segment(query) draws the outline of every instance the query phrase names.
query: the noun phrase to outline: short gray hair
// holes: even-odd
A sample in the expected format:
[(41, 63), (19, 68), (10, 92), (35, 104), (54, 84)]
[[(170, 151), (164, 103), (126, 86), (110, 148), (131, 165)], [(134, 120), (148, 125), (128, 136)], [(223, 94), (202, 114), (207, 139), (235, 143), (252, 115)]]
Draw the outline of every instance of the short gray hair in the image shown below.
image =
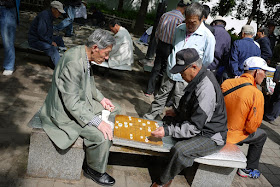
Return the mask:
[(203, 12), (204, 8), (203, 7), (200, 3), (196, 2), (192, 3), (191, 5), (187, 6), (185, 13), (185, 16), (191, 16), (195, 15), (198, 16), (199, 20), (201, 20), (203, 16)]
[(202, 63), (203, 65), (202, 60), (200, 57), (198, 60), (192, 63), (193, 64), (197, 65), (198, 67), (202, 67)]
[(116, 43), (115, 40), (115, 39), (109, 32), (102, 29), (96, 29), (89, 37), (86, 45), (87, 47), (91, 47), (96, 44), (99, 49), (104, 49), (111, 45), (114, 45)]

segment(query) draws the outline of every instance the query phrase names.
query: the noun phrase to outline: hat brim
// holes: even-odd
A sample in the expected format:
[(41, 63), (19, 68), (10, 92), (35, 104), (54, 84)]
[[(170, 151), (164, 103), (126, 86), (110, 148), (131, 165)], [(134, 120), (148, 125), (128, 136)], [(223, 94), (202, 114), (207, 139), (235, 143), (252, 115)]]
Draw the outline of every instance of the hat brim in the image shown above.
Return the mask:
[(179, 73), (183, 71), (187, 65), (175, 65), (170, 71), (170, 73), (175, 74)]
[(216, 21), (222, 21), (226, 27), (226, 21), (221, 19), (216, 19), (212, 21), (211, 24), (214, 25), (212, 24)]
[(277, 69), (267, 66), (263, 66), (261, 69), (271, 72), (275, 72), (276, 70)]
[(66, 13), (63, 9), (57, 9), (59, 12), (63, 14)]

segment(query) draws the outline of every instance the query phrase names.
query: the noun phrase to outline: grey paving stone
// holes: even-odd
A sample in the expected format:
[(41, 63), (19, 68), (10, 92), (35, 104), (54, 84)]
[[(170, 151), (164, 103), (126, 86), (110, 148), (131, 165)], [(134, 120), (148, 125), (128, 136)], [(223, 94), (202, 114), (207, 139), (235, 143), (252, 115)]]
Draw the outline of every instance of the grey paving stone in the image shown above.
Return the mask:
[(55, 182), (54, 180), (50, 180), (42, 179), (38, 182), (37, 186), (40, 187), (53, 187)]
[(266, 173), (271, 174), (272, 172), (267, 166), (266, 164), (262, 163), (260, 163), (259, 166), (259, 171), (262, 173)]
[(265, 165), (269, 168), (270, 172), (271, 170), (273, 174), (276, 175), (280, 175), (280, 167), (274, 165), (268, 164)]
[(280, 183), (280, 179), (276, 178), (278, 177), (272, 174), (270, 175), (265, 175), (265, 178), (269, 181), (272, 186), (279, 185)]
[(274, 149), (267, 148), (263, 148), (263, 153), (267, 154), (266, 155), (266, 156), (271, 157), (277, 157), (277, 154), (272, 150)]

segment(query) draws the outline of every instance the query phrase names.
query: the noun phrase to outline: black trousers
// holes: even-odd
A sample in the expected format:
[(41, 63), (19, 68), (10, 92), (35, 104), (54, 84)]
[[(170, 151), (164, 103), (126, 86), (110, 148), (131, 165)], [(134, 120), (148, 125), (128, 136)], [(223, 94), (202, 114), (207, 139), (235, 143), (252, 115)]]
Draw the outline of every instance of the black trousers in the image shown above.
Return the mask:
[(257, 131), (251, 134), (244, 140), (236, 144), (239, 145), (243, 145), (243, 143), (248, 144), (249, 144), (249, 147), (247, 155), (247, 169), (258, 169), (259, 163), (259, 159), (260, 159), (263, 147), (267, 138), (267, 136), (266, 132), (262, 129), (258, 128)]
[(155, 59), (153, 68), (151, 72), (148, 84), (146, 93), (152, 94), (155, 90), (156, 84), (160, 74), (163, 74), (164, 71), (166, 71), (167, 59), (172, 50), (172, 45), (161, 41), (162, 40), (158, 40), (157, 48), (156, 53), (156, 57)]

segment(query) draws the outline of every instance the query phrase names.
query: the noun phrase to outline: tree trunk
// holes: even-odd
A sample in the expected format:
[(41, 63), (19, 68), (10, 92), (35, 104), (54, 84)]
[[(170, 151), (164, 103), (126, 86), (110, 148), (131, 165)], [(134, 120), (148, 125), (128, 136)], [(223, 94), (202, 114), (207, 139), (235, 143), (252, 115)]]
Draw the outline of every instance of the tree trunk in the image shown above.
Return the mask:
[(161, 17), (166, 11), (166, 6), (167, 8), (166, 1), (164, 0), (163, 2), (158, 4), (158, 6), (155, 21), (154, 19), (153, 29), (150, 37), (150, 41), (149, 43), (147, 52), (145, 58), (149, 59), (153, 59), (155, 54), (157, 45), (156, 41), (154, 37), (155, 37), (155, 33), (159, 22)]
[(145, 31), (144, 24), (145, 18), (147, 13), (147, 9), (149, 2), (149, 0), (142, 0), (141, 3), (140, 9), (137, 17), (136, 20), (134, 31), (135, 34), (140, 35)]
[(120, 12), (123, 12), (123, 8), (124, 0), (119, 0), (118, 7), (118, 9), (116, 9)]
[(254, 18), (255, 14), (256, 16), (257, 11), (260, 11), (258, 10), (259, 6), (258, 6), (260, 2), (260, 0), (253, 0), (252, 12), (251, 13), (248, 19), (247, 24), (247, 25), (251, 25), (250, 24)]

